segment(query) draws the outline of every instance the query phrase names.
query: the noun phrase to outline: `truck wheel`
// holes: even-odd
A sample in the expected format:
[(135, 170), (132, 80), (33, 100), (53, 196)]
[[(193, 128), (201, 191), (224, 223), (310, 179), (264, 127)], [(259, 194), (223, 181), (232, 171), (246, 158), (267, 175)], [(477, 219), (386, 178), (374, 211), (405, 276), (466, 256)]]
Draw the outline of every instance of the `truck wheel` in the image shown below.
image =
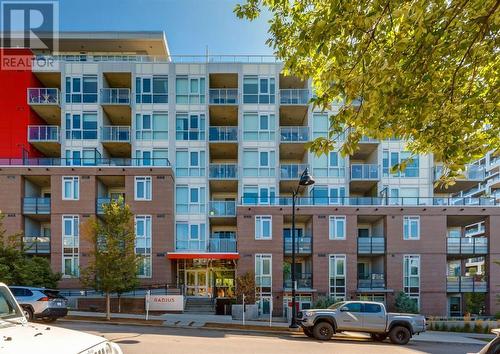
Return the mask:
[(303, 331), (305, 335), (312, 338), (313, 337), (314, 337), (312, 328), (308, 327), (303, 327)]
[(383, 333), (373, 333), (372, 332), (371, 337), (374, 341), (383, 341), (387, 338), (387, 334)]
[(33, 310), (29, 307), (22, 307), (23, 313), (27, 320), (31, 322), (34, 318)]
[(394, 326), (396, 327), (392, 328), (389, 334), (390, 340), (393, 344), (404, 345), (408, 343), (411, 337), (411, 333), (410, 332), (406, 327), (400, 326)]
[(326, 322), (320, 322), (314, 326), (313, 331), (314, 338), (325, 341), (330, 339), (332, 336), (334, 332), (332, 325)]

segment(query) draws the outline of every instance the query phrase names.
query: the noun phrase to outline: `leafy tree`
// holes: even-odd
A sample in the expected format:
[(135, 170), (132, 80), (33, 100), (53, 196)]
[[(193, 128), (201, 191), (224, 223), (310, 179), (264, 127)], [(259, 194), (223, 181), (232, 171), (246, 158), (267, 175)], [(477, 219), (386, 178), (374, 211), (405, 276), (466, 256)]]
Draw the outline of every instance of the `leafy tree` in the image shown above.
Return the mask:
[[(233, 9), (238, 17), (254, 20), (263, 9), (271, 13), (268, 44), (274, 49), (276, 56), (284, 62), (284, 72), (304, 79), (311, 78), (316, 96), (311, 102), (326, 110), (334, 102), (339, 103), (339, 113), (331, 118), (331, 130), (327, 138), (319, 138), (310, 144), (310, 149), (319, 154), (332, 150), (342, 132), (347, 134), (341, 150), (342, 154), (353, 154), (362, 135), (384, 140), (394, 136), (408, 142), (407, 149), (414, 154), (432, 153), (444, 166), (443, 182), (450, 184), (464, 169), (466, 164), (482, 156), (488, 151), (500, 148), (499, 87), (500, 80), (498, 47), (500, 18), (499, 0), (427, 0), (405, 1), (379, 0), (290, 0), (247, 0)], [(403, 169), (408, 161), (404, 161), (395, 168)]]
[(405, 293), (401, 291), (397, 293), (395, 300), (395, 306), (397, 311), (403, 313), (418, 313), (418, 311), (417, 304)]
[(92, 218), (82, 226), (81, 234), (92, 244), (94, 249), (91, 253), (89, 265), (81, 272), (81, 279), (84, 285), (105, 293), (106, 299), (106, 318), (110, 320), (110, 303), (111, 293), (122, 293), (134, 289), (139, 283), (137, 276), (138, 265), (141, 258), (135, 252), (135, 232), (133, 216), (128, 205), (124, 204), (123, 200), (117, 200), (103, 205), (104, 212), (102, 221)]
[(33, 256), (29, 256), (24, 253), (22, 247), (22, 233), (7, 235), (6, 231), (3, 226), (4, 214), (0, 214), (0, 281), (10, 285), (17, 285), (56, 288), (57, 284), (61, 277), (61, 273), (54, 273), (47, 258)]
[(252, 272), (246, 272), (245, 274), (241, 275), (236, 278), (236, 287), (235, 292), (236, 298), (238, 303), (243, 303), (243, 294), (245, 297), (245, 304), (251, 304), (255, 303), (255, 293), (256, 289), (255, 276)]

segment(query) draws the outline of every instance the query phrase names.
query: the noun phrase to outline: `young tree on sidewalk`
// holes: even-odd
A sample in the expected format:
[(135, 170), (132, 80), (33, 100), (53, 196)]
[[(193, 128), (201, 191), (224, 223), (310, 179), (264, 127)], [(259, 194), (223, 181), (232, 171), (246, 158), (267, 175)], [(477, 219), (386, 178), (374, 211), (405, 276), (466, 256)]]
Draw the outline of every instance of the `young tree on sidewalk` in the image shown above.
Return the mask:
[(103, 205), (104, 214), (101, 220), (93, 218), (82, 225), (81, 235), (92, 244), (93, 250), (90, 254), (90, 260), (88, 266), (81, 273), (81, 279), (83, 284), (96, 290), (104, 292), (106, 296), (106, 319), (110, 321), (110, 303), (111, 293), (122, 293), (130, 290), (138, 286), (137, 270), (140, 257), (135, 252), (135, 231), (133, 215), (128, 206), (120, 199)]

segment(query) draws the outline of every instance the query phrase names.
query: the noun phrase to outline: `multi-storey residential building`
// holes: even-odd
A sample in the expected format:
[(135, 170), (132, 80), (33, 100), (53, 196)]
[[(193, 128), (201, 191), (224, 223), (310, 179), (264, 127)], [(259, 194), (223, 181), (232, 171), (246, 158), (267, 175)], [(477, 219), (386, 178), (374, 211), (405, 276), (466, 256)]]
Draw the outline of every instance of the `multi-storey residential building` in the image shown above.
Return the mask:
[(363, 138), (355, 154), (344, 158), (337, 149), (319, 157), (306, 150), (306, 142), (329, 133), (329, 117), (337, 110), (321, 111), (307, 104), (312, 94), (310, 82), (281, 74), (282, 65), (266, 57), (171, 57), (162, 32), (106, 33), (60, 33), (60, 53), (36, 53), (31, 71), (0, 71), (2, 107), (5, 111), (0, 148), (0, 204), (8, 231), (24, 231), (26, 252), (48, 256), (54, 269), (63, 273), (62, 288), (79, 288), (78, 273), (87, 262), (89, 242), (80, 238), (79, 226), (89, 217), (102, 214), (102, 204), (123, 195), (136, 217), (137, 252), (144, 256), (139, 272), (143, 285), (176, 284), (187, 296), (221, 298), (233, 297), (236, 276), (250, 271), (255, 276), (257, 297), (262, 313), (288, 313), (292, 286), (290, 278), (292, 222), (291, 195), (303, 170), (308, 168), (316, 183), (299, 191), (296, 212), (297, 291), (300, 308), (309, 308), (317, 298), (380, 300), (392, 307), (396, 292), (405, 291), (427, 315), (459, 315), (464, 313), (464, 293), (485, 293), (485, 313), (500, 311), (496, 298), (500, 276), (493, 261), (500, 259), (500, 211), (494, 198), (457, 196), (453, 194), (474, 185), (485, 173), (481, 167), (471, 167), (468, 174), (449, 189), (433, 185), (440, 172), (439, 162), (427, 155), (414, 157), (403, 172), (392, 173), (391, 167), (410, 156), (403, 142), (396, 139), (385, 141)]

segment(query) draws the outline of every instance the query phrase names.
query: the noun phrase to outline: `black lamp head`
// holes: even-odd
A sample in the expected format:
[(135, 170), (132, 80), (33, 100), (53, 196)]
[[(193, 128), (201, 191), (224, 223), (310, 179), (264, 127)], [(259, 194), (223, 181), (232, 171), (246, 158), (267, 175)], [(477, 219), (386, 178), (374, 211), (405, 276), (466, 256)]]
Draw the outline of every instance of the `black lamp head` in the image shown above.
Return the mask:
[(302, 174), (299, 181), (299, 185), (304, 186), (308, 186), (314, 184), (315, 182), (311, 175), (310, 176), (309, 172), (307, 167)]

